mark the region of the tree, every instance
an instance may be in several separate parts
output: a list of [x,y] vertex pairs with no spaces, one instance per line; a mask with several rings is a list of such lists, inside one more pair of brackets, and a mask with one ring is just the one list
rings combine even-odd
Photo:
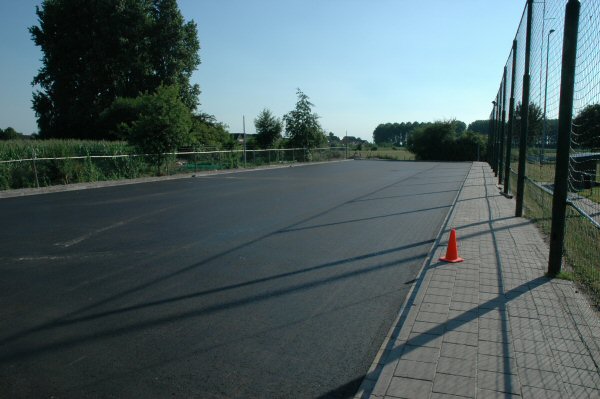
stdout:
[[428,123],[412,122],[404,122],[400,123],[391,123],[379,124],[373,132],[373,142],[380,145],[383,144],[391,144],[401,146],[406,144],[408,138],[413,131],[418,128],[426,125]]
[[484,158],[485,142],[481,135],[474,132],[466,131],[457,137],[456,130],[456,125],[451,121],[446,122],[438,122],[426,125],[415,130],[408,140],[408,149],[415,154],[417,159],[422,160],[464,161],[472,161]]
[[338,147],[342,145],[342,143],[341,139],[332,132],[328,132],[330,133],[327,136],[327,140],[330,147]]
[[160,86],[155,93],[146,93],[135,98],[118,98],[110,109],[129,109],[135,115],[129,123],[121,123],[118,127],[119,133],[143,153],[148,154],[155,162],[159,170],[167,157],[166,153],[176,151],[177,147],[191,143],[191,134],[192,120],[190,111],[180,98],[178,86]]
[[583,108],[573,120],[573,126],[574,140],[579,147],[588,148],[594,151],[600,150],[600,104],[590,104]]
[[283,117],[286,127],[286,134],[289,139],[288,144],[293,147],[315,148],[328,142],[318,121],[319,116],[312,112],[313,104],[309,101],[309,97],[297,88],[297,95],[298,99],[295,109],[289,112]]
[[[534,103],[530,103],[528,113],[529,113],[528,122],[528,129],[527,144],[530,146],[541,142],[543,129],[543,113],[540,107]],[[522,105],[520,102],[515,109],[515,121],[513,133],[513,140],[518,140],[521,133]]]
[[4,130],[0,128],[0,141],[3,140],[8,140],[21,139],[26,137],[21,133],[17,132],[14,128],[10,127],[5,128]]
[[160,85],[177,85],[180,91],[178,95],[188,109],[194,110],[198,103],[199,87],[190,83],[191,74],[200,62],[198,54],[199,44],[194,21],[185,22],[177,6],[176,0],[109,0],[97,1],[75,0],[43,0],[41,6],[36,8],[39,24],[30,28],[32,39],[43,50],[42,66],[32,82],[40,88],[33,93],[33,108],[36,114],[41,138],[111,138],[98,116],[114,102],[117,97],[133,98],[143,93],[155,91]]
[[454,130],[457,135],[461,135],[462,133],[466,131],[467,126],[465,122],[455,119],[454,119],[450,121],[452,123],[453,127]]
[[486,120],[477,120],[469,124],[467,128],[468,131],[476,132],[481,134],[488,135],[489,133],[490,126],[490,122],[487,118]]
[[283,128],[281,120],[272,115],[271,111],[265,108],[254,121],[257,136],[256,137],[256,142],[260,148],[268,148],[273,147],[278,140],[282,138],[281,133]]
[[417,159],[422,160],[444,160],[451,144],[454,138],[454,131],[451,122],[444,122],[438,123],[416,129],[410,137],[408,141],[408,150],[416,155]]
[[233,140],[228,130],[228,126],[222,123],[218,122],[214,116],[205,113],[202,113],[192,116],[192,126],[191,133],[193,142],[205,147],[226,148],[233,148]]

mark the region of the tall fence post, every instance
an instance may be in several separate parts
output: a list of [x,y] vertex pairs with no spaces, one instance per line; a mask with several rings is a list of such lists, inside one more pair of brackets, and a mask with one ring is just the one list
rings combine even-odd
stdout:
[[493,120],[494,116],[495,106],[494,102],[492,102],[494,105],[492,111],[490,115],[488,130],[487,151],[486,157],[488,162],[493,169],[493,151],[492,153],[493,147],[493,140],[494,124]]
[[507,80],[506,82],[507,74],[507,68],[505,65],[504,69],[502,82],[501,95],[501,126],[499,130],[500,132],[500,142],[498,156],[499,160],[498,165],[499,170],[498,175],[498,184],[502,184],[503,178],[503,174],[504,170],[503,165],[504,146],[506,126],[506,92]]
[[508,196],[510,181],[510,166],[512,151],[512,141],[514,121],[514,103],[515,101],[514,96],[516,77],[517,46],[517,40],[513,40],[512,53],[512,63],[511,84],[509,105],[507,137],[505,162],[504,185],[504,194]]
[[519,158],[517,184],[516,203],[515,215],[520,218],[523,214],[524,191],[526,167],[527,145],[527,140],[529,125],[530,80],[531,37],[532,30],[533,0],[528,0],[527,5],[527,21],[526,34],[525,61],[523,81],[523,93],[521,107],[521,126],[519,150]]
[[573,112],[574,87],[580,5],[579,0],[569,0],[566,6],[563,46],[558,129],[557,149],[552,214],[552,220],[550,242],[550,249],[548,269],[548,274],[555,277],[561,270],[563,253],[568,186],[570,144]]
[[492,102],[494,107],[493,108],[492,132],[491,153],[491,160],[492,168],[496,177],[497,174],[496,163],[496,144],[497,138],[496,140],[497,134],[497,114],[498,100],[498,96],[496,96],[496,99]]

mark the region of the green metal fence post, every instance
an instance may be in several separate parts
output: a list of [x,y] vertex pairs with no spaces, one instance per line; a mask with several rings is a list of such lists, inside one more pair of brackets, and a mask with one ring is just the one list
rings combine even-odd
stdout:
[[520,218],[523,214],[524,190],[526,167],[527,140],[529,125],[529,121],[530,83],[531,36],[532,30],[533,0],[528,0],[527,5],[527,21],[524,74],[523,79],[523,93],[521,107],[521,126],[519,152],[519,161],[517,183],[516,204],[515,215]]
[[515,100],[514,98],[516,75],[517,47],[517,40],[513,40],[512,55],[512,63],[511,84],[509,105],[507,137],[505,162],[504,183],[504,194],[508,196],[510,181],[510,167],[512,148],[512,141],[514,121],[514,106]]
[[550,249],[548,269],[548,274],[555,277],[561,270],[564,244],[565,224],[568,189],[569,157],[573,110],[574,89],[580,4],[579,0],[569,0],[566,6],[563,46],[558,130],[557,149],[552,214],[552,221],[550,243]]
[[496,167],[496,157],[495,159],[496,151],[496,146],[497,124],[497,116],[498,98],[496,95],[496,100],[492,101],[493,105],[492,120],[491,125],[492,129],[491,146],[491,157],[490,155],[492,169],[496,175],[497,172]]
[[500,142],[498,156],[498,166],[499,170],[498,175],[498,184],[502,184],[504,170],[503,166],[504,160],[504,148],[506,120],[506,92],[507,80],[506,82],[507,74],[507,68],[505,65],[504,69],[502,82],[501,109],[501,119],[500,138]]

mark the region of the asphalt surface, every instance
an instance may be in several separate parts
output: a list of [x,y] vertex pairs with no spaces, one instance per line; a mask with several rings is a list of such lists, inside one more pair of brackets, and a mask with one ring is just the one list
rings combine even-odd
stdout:
[[0,397],[208,397],[348,397],[354,395],[387,333],[469,169],[471,164],[353,161],[69,192],[0,200]]

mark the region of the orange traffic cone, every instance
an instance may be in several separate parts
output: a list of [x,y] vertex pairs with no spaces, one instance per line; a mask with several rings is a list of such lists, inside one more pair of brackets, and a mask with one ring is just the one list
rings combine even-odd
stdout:
[[458,253],[456,235],[456,230],[452,228],[450,235],[446,255],[438,260],[453,263],[461,262],[465,259],[459,258]]

